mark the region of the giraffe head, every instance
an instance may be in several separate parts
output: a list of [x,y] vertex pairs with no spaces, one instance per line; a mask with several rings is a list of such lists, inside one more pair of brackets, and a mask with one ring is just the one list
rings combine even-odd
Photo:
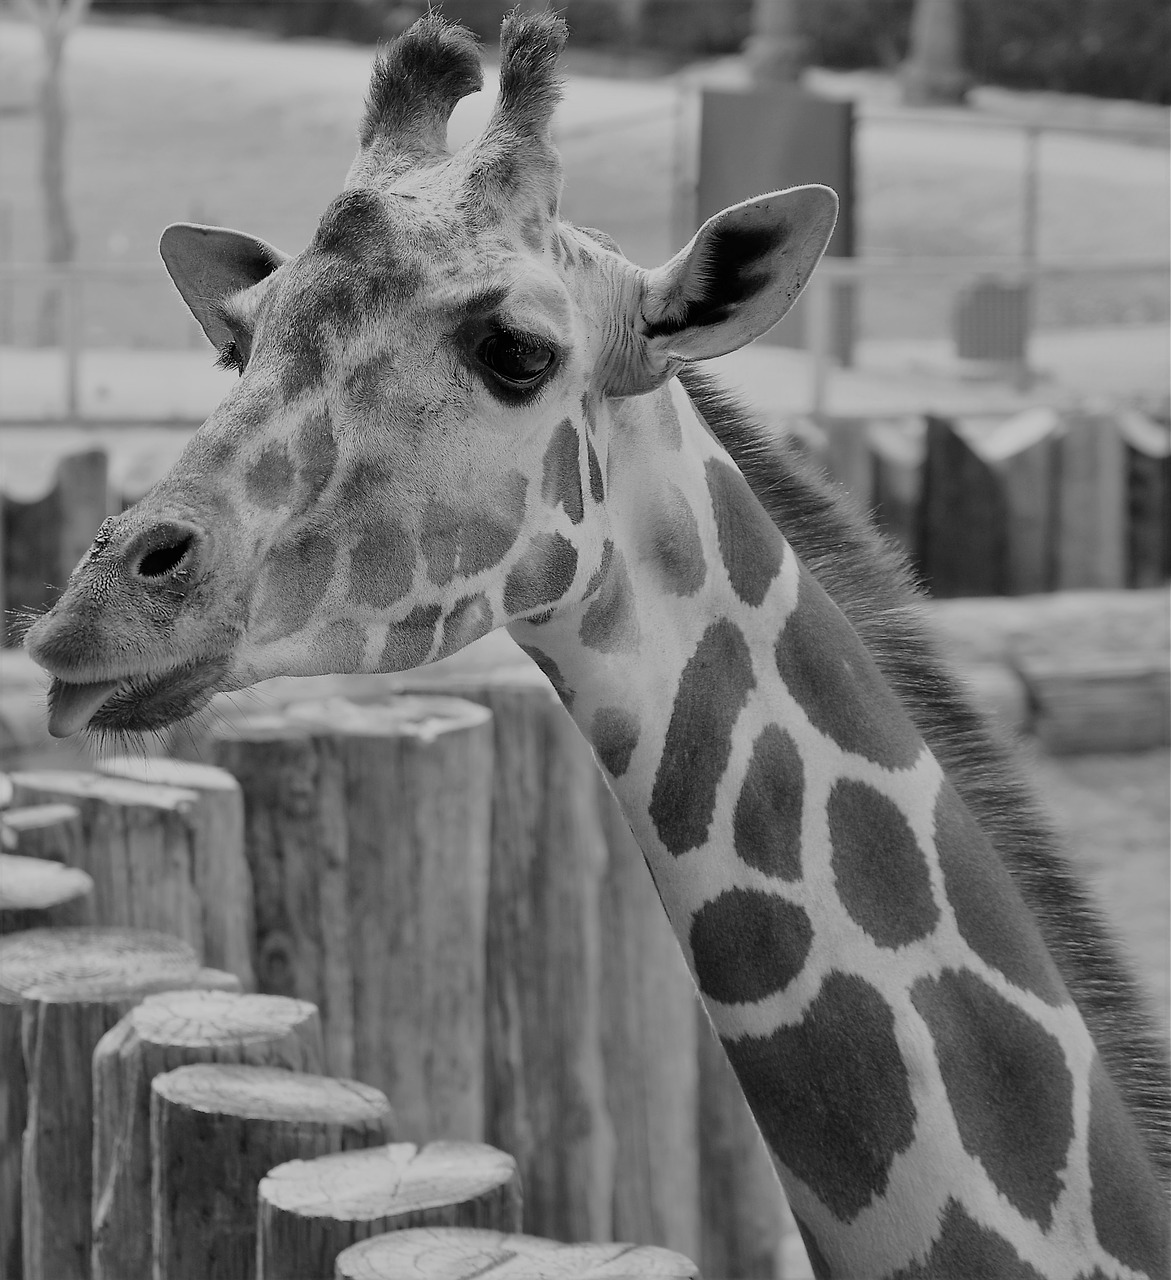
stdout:
[[565,23],[547,15],[508,18],[502,30],[499,98],[483,135],[452,155],[445,144],[448,118],[457,101],[482,84],[478,50],[467,32],[426,16],[376,59],[356,160],[307,248],[293,257],[238,231],[179,224],[164,231],[160,252],[182,296],[239,381],[195,434],[175,467],[135,506],[103,526],[57,603],[28,632],[27,651],[51,673],[50,729],[151,729],[190,714],[218,692],[274,675],[399,670],[444,656],[497,626],[574,607],[598,590],[607,570],[608,415],[600,407],[662,385],[686,361],[718,355],[751,341],[782,317],[807,280],[833,229],[837,198],[821,186],[774,193],[717,214],[668,264],[651,271],[634,266],[605,238],[559,219],[560,161],[549,137]]

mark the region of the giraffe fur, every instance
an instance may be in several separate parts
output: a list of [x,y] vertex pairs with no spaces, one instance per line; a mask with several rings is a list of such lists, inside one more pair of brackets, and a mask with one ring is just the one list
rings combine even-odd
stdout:
[[28,651],[51,672],[50,731],[154,729],[197,711],[214,693],[278,675],[399,670],[433,661],[504,625],[542,670],[591,745],[634,831],[702,997],[758,1121],[819,1276],[997,1274],[1060,1280],[1167,1275],[1167,1068],[1132,981],[1029,801],[1010,756],[991,740],[931,647],[900,559],[786,446],[770,441],[693,367],[759,337],[799,296],[833,229],[837,199],[818,186],[771,193],[717,214],[662,268],[636,268],[605,238],[559,219],[560,163],[548,133],[565,24],[543,15],[509,18],[502,33],[501,93],[483,136],[452,155],[446,147],[446,115],[479,80],[473,41],[430,15],[378,59],[354,163],[306,249],[290,256],[243,232],[175,224],[159,247],[171,277],[237,382],[152,493],[102,529],[57,604],[29,630]]

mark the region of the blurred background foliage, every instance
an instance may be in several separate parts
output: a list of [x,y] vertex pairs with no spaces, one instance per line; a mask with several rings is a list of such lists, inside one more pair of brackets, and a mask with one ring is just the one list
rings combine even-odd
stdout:
[[[1165,0],[962,0],[964,64],[979,83],[1171,104],[1171,8]],[[575,46],[650,51],[686,58],[737,52],[751,30],[752,0],[561,0],[559,6],[573,29]],[[96,12],[156,13],[199,21],[251,26],[290,36],[328,36],[365,41],[396,35],[428,7],[425,0],[121,0],[93,0]],[[797,0],[798,19],[810,64],[836,68],[896,67],[907,55],[913,0]],[[440,8],[447,18],[464,23],[490,42],[516,0],[444,0]]]

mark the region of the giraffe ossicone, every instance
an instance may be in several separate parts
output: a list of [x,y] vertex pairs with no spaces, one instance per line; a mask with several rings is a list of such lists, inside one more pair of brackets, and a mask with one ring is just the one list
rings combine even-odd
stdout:
[[398,670],[435,660],[504,625],[543,670],[594,749],[640,843],[683,950],[773,1156],[820,1276],[1164,1277],[1167,1273],[1167,1057],[1101,924],[1060,862],[1005,756],[986,737],[914,619],[914,596],[894,555],[784,443],[771,440],[694,369],[697,362],[748,344],[776,322],[800,294],[833,231],[837,198],[822,186],[771,193],[719,213],[666,265],[649,271],[627,261],[608,238],[560,219],[560,164],[549,134],[564,23],[542,15],[509,18],[502,29],[500,95],[483,136],[452,154],[444,136],[453,105],[482,82],[471,36],[428,15],[377,58],[355,162],[307,248],[291,256],[238,231],[176,224],[161,239],[165,266],[224,363],[242,375],[166,477],[137,505],[105,525],[57,603],[27,634],[28,652],[50,672],[51,731],[155,729],[198,710],[214,693],[276,675]]

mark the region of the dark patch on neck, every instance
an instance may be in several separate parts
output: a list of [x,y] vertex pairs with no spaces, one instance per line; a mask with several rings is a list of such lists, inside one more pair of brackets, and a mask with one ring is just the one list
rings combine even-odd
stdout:
[[392,624],[388,631],[378,670],[383,672],[408,670],[418,666],[424,662],[431,648],[442,612],[439,604],[417,605],[401,622]]
[[922,745],[906,713],[848,623],[810,575],[802,567],[797,603],[778,640],[775,653],[779,676],[817,730],[831,738],[841,749],[858,754],[888,768],[909,768],[918,758]]
[[939,922],[939,909],[933,897],[927,863],[908,821],[894,802],[867,783],[843,778],[834,785],[827,804],[833,868],[838,896],[853,920],[881,947],[895,948],[929,935]]
[[676,318],[647,326],[644,332],[647,338],[672,335],[692,327],[714,325],[727,319],[736,307],[770,285],[774,278],[768,270],[752,268],[772,252],[788,235],[788,228],[780,223],[766,227],[752,228],[719,225],[709,233],[702,261],[695,266],[688,279],[689,285],[702,289],[699,296],[689,299]]
[[521,645],[522,650],[530,657],[549,681],[566,710],[571,712],[575,696],[574,692],[565,681],[556,662],[536,646]]
[[753,889],[736,888],[724,891],[700,907],[693,915],[689,935],[698,985],[705,996],[725,1004],[753,1003],[783,991],[800,974],[808,957],[814,931],[805,909],[776,895]]
[[804,784],[804,770],[800,756],[790,735],[775,725],[766,725],[757,738],[734,811],[733,836],[736,853],[745,862],[766,874],[795,881],[801,874],[801,832]]
[[1021,1212],[1048,1230],[1063,1185],[1060,1175],[1065,1166],[1072,1134],[1073,1083],[1059,1041],[971,972],[949,969],[936,978],[919,979],[911,989],[912,1002],[931,1032],[948,1099],[966,1151],[979,1160],[997,1189]]
[[720,552],[732,586],[738,597],[750,606],[760,606],[779,571],[785,549],[782,538],[744,479],[733,466],[710,458],[704,465],[715,518]]
[[615,549],[612,541],[608,538],[604,540],[600,562],[598,567],[591,576],[583,594],[583,600],[588,600],[593,597],[606,580],[609,573]]
[[720,619],[708,627],[681,675],[648,810],[663,845],[676,856],[705,843],[715,808],[716,791],[728,765],[734,726],[756,683],[747,642],[738,627],[728,619]]
[[597,504],[601,504],[605,496],[601,472],[596,452],[591,440],[587,437],[586,442],[590,493],[593,501]]
[[938,1280],[942,1277],[978,1277],[999,1280],[1045,1280],[1044,1276],[1029,1264],[1021,1259],[1014,1246],[1000,1235],[971,1218],[960,1203],[949,1197],[941,1215],[939,1234],[925,1259],[893,1273],[888,1280]]
[[581,523],[584,513],[580,458],[580,443],[577,431],[569,418],[565,418],[556,427],[545,452],[543,463],[542,497],[549,507],[563,506],[571,522],[575,525]]
[[645,556],[656,569],[658,579],[667,590],[680,597],[692,596],[706,581],[707,565],[697,520],[687,499],[675,485],[667,485],[662,498],[647,515],[648,526]]
[[891,1162],[913,1142],[916,1118],[906,1069],[895,1038],[893,1013],[880,993],[858,976],[832,972],[798,1024],[780,1027],[769,1036],[722,1040],[765,1139],[776,1156],[842,1221],[849,1221],[886,1190]]
[[1168,1254],[1169,1228],[1167,1203],[1144,1156],[1141,1139],[1100,1061],[1096,1060],[1091,1071],[1088,1155],[1092,1192],[1092,1218],[1100,1245],[1125,1265],[1154,1277],[1168,1275],[1171,1265]]
[[1069,995],[1043,943],[1037,924],[1028,912],[1006,869],[950,784],[945,782],[937,802],[935,813],[935,841],[947,896],[953,909],[960,934],[976,954],[1014,984],[1055,1006],[1067,1002]]
[[459,599],[445,618],[441,645],[437,658],[446,657],[485,635],[493,629],[494,623],[491,605],[487,597],[481,593]]
[[640,735],[640,727],[637,715],[629,709],[613,706],[602,706],[593,715],[590,733],[591,742],[602,764],[613,777],[618,778],[625,774]]
[[268,553],[261,570],[261,598],[257,607],[258,639],[262,643],[276,640],[300,630],[320,603],[334,575],[338,549],[334,541],[318,526],[302,525],[276,544]]
[[353,601],[377,611],[384,610],[405,596],[413,583],[416,554],[413,538],[395,519],[387,518],[364,525],[351,550],[349,574],[349,596]]
[[516,619],[534,609],[559,601],[571,587],[576,572],[578,556],[573,544],[557,533],[536,535],[507,576],[504,591],[504,607],[509,618]]
[[608,653],[629,651],[637,646],[639,639],[639,623],[634,601],[634,594],[621,552],[617,552],[597,594],[585,612],[579,630],[579,638],[584,645],[596,651]]

